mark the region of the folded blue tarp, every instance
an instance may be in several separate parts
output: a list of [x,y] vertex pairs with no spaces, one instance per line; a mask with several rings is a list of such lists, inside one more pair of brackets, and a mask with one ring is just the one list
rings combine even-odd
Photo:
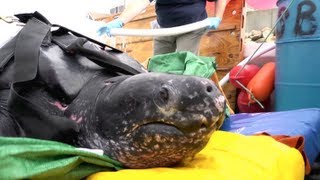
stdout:
[[312,165],[320,152],[320,108],[311,108],[309,109],[303,109],[287,111],[278,112],[260,113],[245,113],[232,115],[227,119],[225,121],[221,129],[225,131],[233,132],[242,134],[249,135],[265,132],[271,135],[276,135],[303,136],[305,139],[305,152],[307,156],[310,163]]

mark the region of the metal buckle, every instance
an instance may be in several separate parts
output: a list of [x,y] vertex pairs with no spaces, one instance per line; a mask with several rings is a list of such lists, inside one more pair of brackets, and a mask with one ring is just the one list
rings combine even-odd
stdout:
[[2,20],[7,23],[19,22],[18,21],[18,19],[16,17],[12,16],[0,16],[0,20]]
[[0,16],[0,20],[2,20],[7,23],[10,24],[12,23],[16,23],[17,26],[22,26],[26,24],[19,22],[19,19],[13,16]]

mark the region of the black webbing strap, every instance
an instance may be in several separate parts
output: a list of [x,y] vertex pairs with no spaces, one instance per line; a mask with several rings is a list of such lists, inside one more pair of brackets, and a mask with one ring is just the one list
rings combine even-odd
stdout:
[[111,69],[117,72],[120,72],[124,74],[130,75],[134,75],[143,72],[141,68],[135,68],[129,65],[124,63],[119,59],[111,53],[109,53],[106,51],[101,50],[101,51],[95,49],[87,48],[83,45],[89,40],[87,39],[82,37],[78,38],[75,39],[72,43],[67,45],[59,39],[59,36],[52,36],[52,41],[65,51],[71,53],[79,54],[85,57],[99,65],[108,69]]
[[102,43],[91,38],[80,33],[74,31],[68,28],[57,24],[53,24],[52,27],[60,27],[58,28],[60,29],[53,33],[59,34],[58,33],[64,34],[69,33],[69,32],[78,37],[81,37],[86,39],[98,45],[102,48],[108,47],[110,49],[115,52],[122,53],[124,53],[118,49],[115,48],[106,44]]
[[31,18],[35,18],[45,23],[46,24],[51,24],[47,18],[45,17],[40,13],[36,11],[32,13],[25,13],[15,14],[14,16],[18,18],[20,22],[25,23],[27,23]]
[[[147,72],[143,70],[143,66],[137,63],[126,64],[117,57],[116,58],[115,54],[123,54],[123,52],[117,49],[97,41],[90,38],[67,28],[56,24],[52,26],[59,27],[59,29],[53,32],[52,31],[53,37],[53,41],[59,46],[63,49],[67,51],[76,51],[83,56],[87,57],[87,58],[103,67],[108,68],[114,69],[116,71],[126,74],[132,75]],[[65,45],[59,38],[59,36],[71,33],[78,38],[71,44]],[[84,44],[89,41],[100,46],[101,51],[84,47]],[[111,50],[103,50],[104,47],[107,47]]]
[[14,56],[15,65],[14,74],[14,81],[12,85],[8,102],[8,109],[24,130],[28,137],[32,137],[46,139],[59,139],[64,136],[72,132],[78,131],[78,125],[73,121],[65,117],[49,114],[46,109],[29,101],[22,93],[27,89],[33,87],[36,82],[32,81],[36,77],[38,70],[40,47],[46,37],[51,30],[51,25],[43,22],[33,17],[34,18],[29,19],[24,28],[22,29],[17,37]]
[[[0,72],[2,72],[7,64],[16,53],[15,54],[16,48],[16,44],[18,37],[21,38],[19,44],[20,52],[17,53],[20,54],[20,59],[22,55],[22,57],[25,58],[25,55],[23,51],[20,50],[23,50],[28,51],[33,48],[32,46],[39,44],[39,42],[36,44],[32,44],[32,42],[28,42],[22,43],[23,39],[30,34],[28,33],[34,30],[36,31],[30,36],[36,36],[37,38],[33,40],[38,41],[36,40],[41,41],[40,44],[41,45],[42,40],[41,39],[45,37],[39,37],[36,33],[40,30],[41,32],[47,30],[41,30],[41,27],[33,29],[33,24],[31,23],[32,22],[28,23],[27,22],[31,19],[34,18],[33,22],[37,20],[37,25],[41,22],[45,22],[46,23],[41,23],[43,27],[47,24],[50,24],[48,20],[38,12],[33,12],[35,13],[27,13],[14,15],[19,18],[19,21],[27,24],[23,31],[21,31],[8,42],[3,46],[0,49]],[[21,32],[25,33],[20,37]],[[38,31],[35,29],[39,29]],[[20,68],[22,68],[21,65]],[[24,49],[26,48],[27,50]],[[40,45],[39,48],[40,49]]]
[[[55,31],[51,32],[54,40],[63,50],[65,48],[61,45],[64,43],[59,43],[59,37],[70,33],[79,38],[81,40],[77,40],[73,46],[73,48],[77,48],[79,53],[87,58],[103,67],[110,68],[116,71],[126,74],[132,74],[130,75],[146,72],[143,68],[143,66],[137,63],[127,64],[120,60],[114,55],[118,54],[122,54],[123,52],[117,49],[95,40],[72,30],[63,26],[55,24],[51,25],[49,21],[43,16],[40,13],[36,12],[32,14],[24,14],[16,15],[20,20],[24,22],[29,20],[26,26],[21,32],[22,36],[18,39],[17,47],[15,55],[20,55],[28,61],[27,63],[20,61],[21,57],[14,57],[20,62],[16,64],[18,73],[15,77],[15,82],[31,79],[35,77],[36,73],[39,54],[41,42],[42,42],[46,35],[50,31],[50,27],[58,27],[59,29]],[[93,50],[86,48],[82,46],[86,40],[91,42],[96,45],[100,46],[101,52],[97,50]],[[29,38],[33,36],[32,40],[27,41],[23,41],[23,38],[26,34]],[[108,53],[104,52],[105,47],[109,47]],[[21,48],[26,45],[27,43],[29,48],[25,49]],[[28,57],[24,56],[24,52],[28,52]],[[25,67],[21,64],[29,64]],[[30,64],[29,61],[33,58],[34,58]],[[28,74],[27,76],[24,74]]]
[[51,29],[51,26],[35,18],[31,18],[25,26],[20,32],[17,39],[16,44],[15,52],[14,57],[15,65],[14,82],[22,82],[32,80],[36,77],[38,69],[40,47],[44,39]]

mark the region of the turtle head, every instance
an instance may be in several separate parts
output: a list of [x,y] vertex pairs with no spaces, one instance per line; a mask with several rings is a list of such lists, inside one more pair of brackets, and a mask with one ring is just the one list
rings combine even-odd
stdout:
[[220,127],[224,118],[225,104],[225,98],[211,80],[193,76],[174,75],[157,73],[146,73],[133,76],[117,84],[112,88],[100,93],[99,99],[96,103],[95,111],[96,121],[95,125],[96,131],[100,138],[106,143],[101,148],[105,150],[105,154],[119,161],[129,168],[142,168],[171,166],[186,158],[191,157],[204,148],[212,133]]

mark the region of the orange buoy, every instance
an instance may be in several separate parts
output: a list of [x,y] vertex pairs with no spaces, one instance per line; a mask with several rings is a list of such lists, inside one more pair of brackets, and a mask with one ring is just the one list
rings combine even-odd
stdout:
[[[265,64],[261,67],[261,68],[250,81],[247,86],[247,87],[257,100],[261,102],[267,100],[272,92],[274,88],[275,78],[275,62],[269,62]],[[254,101],[249,93],[248,95],[248,99],[249,97],[250,102],[254,102]]]
[[235,81],[238,80],[242,85],[247,86],[249,82],[255,75],[260,69],[259,66],[252,64],[247,64],[237,76],[238,71],[244,66],[239,65],[232,68],[229,75],[230,83],[236,88],[242,89],[242,87]]

